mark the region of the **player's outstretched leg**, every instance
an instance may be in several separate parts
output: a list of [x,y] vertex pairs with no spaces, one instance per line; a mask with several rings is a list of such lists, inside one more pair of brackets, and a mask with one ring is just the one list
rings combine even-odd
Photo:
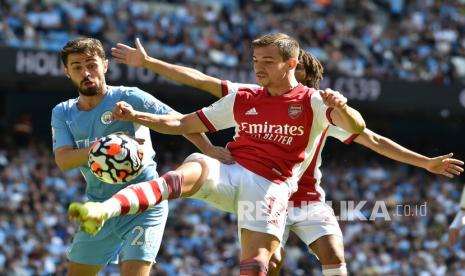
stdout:
[[80,221],[82,230],[89,234],[94,235],[99,231],[105,222],[112,217],[141,213],[150,208],[158,204],[163,200],[168,200],[190,195],[196,192],[201,186],[208,174],[208,169],[203,160],[197,160],[193,162],[188,162],[182,165],[176,171],[171,171],[156,179],[131,185],[121,190],[109,199],[101,203],[95,202],[88,202],[84,204],[78,203],[72,203],[68,210],[68,215],[70,219]]

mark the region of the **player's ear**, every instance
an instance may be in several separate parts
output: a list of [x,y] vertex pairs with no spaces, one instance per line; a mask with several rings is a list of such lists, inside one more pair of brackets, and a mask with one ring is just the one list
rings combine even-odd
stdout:
[[104,71],[104,74],[107,73],[108,67],[108,59],[104,59],[106,60],[103,60],[103,64],[104,68],[103,67]]
[[295,69],[296,69],[297,63],[298,65],[298,60],[295,58],[289,58],[288,63],[289,68],[290,70]]
[[68,68],[66,67],[64,67],[64,73],[66,77],[70,79],[71,78],[69,72],[68,73]]

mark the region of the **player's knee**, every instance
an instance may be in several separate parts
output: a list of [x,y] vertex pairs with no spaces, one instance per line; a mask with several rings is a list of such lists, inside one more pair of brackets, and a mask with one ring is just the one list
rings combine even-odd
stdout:
[[193,153],[184,160],[183,165],[178,168],[177,171],[182,171],[185,178],[185,187],[183,191],[183,197],[190,197],[196,193],[207,179],[209,171],[207,162],[205,159],[205,155],[198,153]]
[[328,264],[332,265],[337,264],[341,264],[345,263],[344,252],[344,247],[342,243],[343,242],[333,242],[333,241],[326,244],[326,249],[316,251],[321,263],[324,265]]
[[279,272],[283,264],[284,260],[284,253],[282,249],[282,247],[280,251],[280,249],[277,249],[275,253],[272,255],[268,265],[268,275],[271,276],[275,275],[279,275]]
[[345,263],[344,254],[340,252],[334,251],[330,254],[326,254],[326,256],[318,256],[323,266],[327,264],[330,265],[343,264]]
[[201,176],[200,174],[199,180],[204,181],[205,179],[208,175],[208,162],[207,164],[206,156],[200,153],[194,153],[190,155],[184,160],[183,164],[192,163],[196,163],[194,164],[200,168],[195,169],[197,170],[196,171],[200,172]]
[[268,266],[270,270],[273,269],[279,269],[281,266],[283,261],[280,255],[278,254],[273,254],[269,262],[269,264]]
[[338,263],[340,264],[326,265],[322,265],[322,274],[325,276],[335,276],[339,275],[344,276],[348,274],[347,270],[346,265],[345,263]]
[[200,153],[193,153],[191,154],[187,157],[185,159],[183,163],[191,162],[195,161],[198,162],[204,158],[206,156]]
[[344,253],[343,250],[334,249],[331,254],[328,255],[330,256],[326,256],[325,261],[324,263],[333,264],[340,264],[345,263]]

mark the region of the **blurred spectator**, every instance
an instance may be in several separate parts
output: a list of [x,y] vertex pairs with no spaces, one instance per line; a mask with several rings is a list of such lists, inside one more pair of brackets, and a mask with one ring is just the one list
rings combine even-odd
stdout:
[[28,146],[31,141],[33,133],[32,118],[27,114],[20,114],[17,119],[13,126],[13,140],[16,146],[23,147],[24,147]]

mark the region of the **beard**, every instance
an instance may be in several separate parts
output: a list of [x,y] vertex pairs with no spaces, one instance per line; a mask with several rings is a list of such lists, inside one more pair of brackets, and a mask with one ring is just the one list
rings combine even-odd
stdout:
[[85,86],[85,82],[89,81],[91,80],[85,79],[80,82],[81,83],[75,83],[73,80],[73,84],[78,90],[79,94],[83,95],[84,96],[95,96],[101,93],[102,93],[103,82],[97,83],[95,83],[95,86],[88,88]]

